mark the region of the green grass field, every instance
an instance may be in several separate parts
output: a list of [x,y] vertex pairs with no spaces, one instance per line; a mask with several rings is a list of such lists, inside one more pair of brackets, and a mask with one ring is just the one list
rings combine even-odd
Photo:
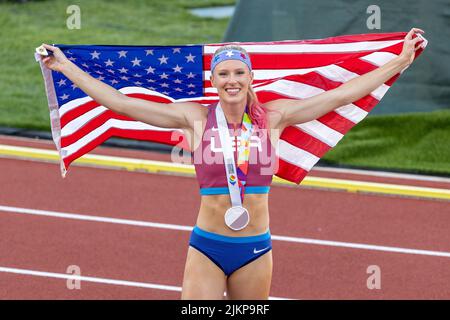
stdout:
[[436,111],[427,113],[413,113],[401,115],[381,116],[369,116],[347,133],[338,146],[329,151],[323,159],[330,163],[382,169],[391,169],[397,171],[446,175],[450,174],[450,111]]
[[[86,0],[75,3],[81,8],[81,30],[70,30],[66,28],[67,8],[74,1],[37,1],[20,4],[9,2],[0,2],[0,52],[2,57],[0,64],[0,126],[25,128],[50,131],[50,124],[42,76],[33,56],[34,49],[43,42],[50,43],[79,44],[163,45],[212,43],[221,41],[228,25],[229,19],[208,19],[195,17],[189,13],[188,8],[234,4],[235,0],[158,0],[146,1],[130,0],[125,2],[116,0]],[[435,112],[394,116],[370,116],[350,131],[343,139],[336,148],[332,149],[323,159],[327,163],[433,174],[450,175],[450,111]]]

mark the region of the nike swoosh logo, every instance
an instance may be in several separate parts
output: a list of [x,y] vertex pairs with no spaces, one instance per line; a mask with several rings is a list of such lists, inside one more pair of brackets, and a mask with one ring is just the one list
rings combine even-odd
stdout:
[[257,248],[254,248],[253,253],[256,254],[263,251],[268,249],[270,247],[268,247],[258,250],[255,249]]

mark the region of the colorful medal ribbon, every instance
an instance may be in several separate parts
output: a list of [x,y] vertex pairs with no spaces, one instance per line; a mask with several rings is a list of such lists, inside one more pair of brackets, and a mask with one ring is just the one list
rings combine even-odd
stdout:
[[[243,116],[239,139],[240,143],[238,149],[237,137],[230,135],[228,125],[223,110],[218,102],[216,109],[216,116],[219,134],[223,152],[225,168],[232,206],[242,206],[243,197],[247,180],[248,167],[248,163],[250,152],[250,139],[252,132],[252,125],[246,109]],[[237,158],[235,155],[232,144],[232,138],[234,138],[236,143],[236,147]],[[239,161],[234,161],[236,157]]]
[[249,164],[250,148],[250,141],[252,133],[252,125],[251,120],[248,114],[248,108],[246,107],[243,117],[241,128],[240,137],[240,144],[239,148],[236,140],[236,148],[238,151],[238,159],[236,169],[241,198],[242,203],[243,203],[246,181],[247,183],[247,176]]
[[250,153],[250,139],[252,132],[252,125],[246,109],[244,113],[243,119],[241,127],[239,148],[238,149],[237,136],[234,137],[236,144],[236,151],[238,160],[236,166],[235,156],[232,145],[232,140],[224,113],[219,101],[216,108],[216,116],[220,139],[223,151],[224,161],[231,203],[231,208],[227,209],[224,216],[225,224],[234,231],[238,231],[244,228],[248,225],[250,218],[248,211],[242,206],[245,187],[247,181],[248,165],[248,161]]

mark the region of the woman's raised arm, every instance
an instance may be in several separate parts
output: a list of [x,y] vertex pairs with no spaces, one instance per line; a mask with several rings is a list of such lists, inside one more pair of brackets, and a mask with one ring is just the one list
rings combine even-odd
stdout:
[[365,96],[410,65],[414,59],[415,51],[420,47],[416,44],[423,39],[419,37],[411,38],[415,32],[424,33],[422,29],[413,28],[405,37],[402,53],[400,55],[384,65],[372,71],[348,81],[335,89],[327,91],[312,97],[301,100],[289,99],[280,99],[271,101],[266,104],[266,108],[281,110],[281,114],[279,127],[282,128],[292,125],[307,122],[318,118],[339,107],[353,102]]

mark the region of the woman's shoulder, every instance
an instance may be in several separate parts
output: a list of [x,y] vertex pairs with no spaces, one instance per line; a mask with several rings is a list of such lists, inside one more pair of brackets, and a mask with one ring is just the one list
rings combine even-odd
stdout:
[[[216,104],[214,103],[206,105],[201,104],[197,102],[181,102],[179,103],[173,103],[173,105],[177,105],[177,108],[181,108],[184,117],[188,128],[193,129],[197,126],[198,128],[204,129],[211,115],[210,112]],[[202,126],[198,127],[198,124]]]

